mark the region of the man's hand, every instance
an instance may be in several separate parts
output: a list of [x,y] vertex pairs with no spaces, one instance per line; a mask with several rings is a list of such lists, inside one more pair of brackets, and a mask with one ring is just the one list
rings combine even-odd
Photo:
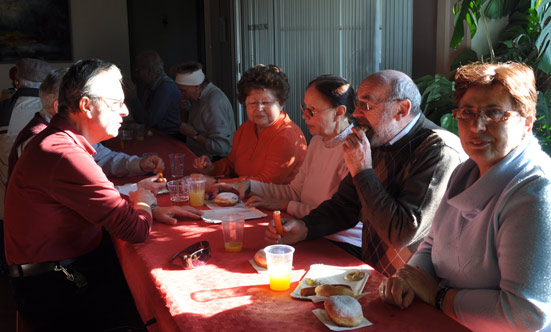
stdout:
[[269,223],[267,228],[265,232],[265,242],[272,244],[291,244],[302,241],[307,237],[308,229],[305,224],[302,220],[288,219],[283,219],[283,225],[284,235],[283,237],[278,234],[276,229],[274,225],[273,226],[273,221]]
[[155,195],[161,190],[165,188],[166,188],[166,182],[156,182],[157,176],[153,176],[140,180],[137,184],[138,188],[141,188],[146,189],[150,191]]
[[175,216],[184,218],[199,219],[204,212],[190,206],[183,206],[185,207],[177,206],[169,206],[167,207],[158,207],[153,210],[153,218],[158,222],[173,225],[177,223]]
[[154,194],[149,190],[142,188],[138,187],[138,190],[133,192],[129,192],[129,199],[132,204],[140,203],[144,203],[150,206],[157,203],[156,198]]
[[415,294],[413,290],[406,280],[398,276],[393,276],[382,281],[379,287],[379,295],[382,300],[386,303],[395,305],[402,309],[404,309],[410,306],[415,296]]
[[344,158],[348,168],[352,176],[353,177],[362,170],[372,168],[372,163],[371,146],[364,132],[357,127],[352,128],[353,133],[347,136],[343,144]]
[[244,181],[229,182],[231,183],[221,182],[217,183],[216,186],[218,192],[232,192],[238,195],[240,199],[243,199],[249,194],[250,190],[250,180],[242,180]]
[[163,159],[156,155],[149,155],[149,156],[141,158],[139,165],[142,170],[147,173],[156,172],[159,170],[164,170],[164,164]]
[[194,168],[198,170],[200,172],[205,174],[209,174],[214,170],[214,166],[210,160],[207,156],[204,155],[200,157],[195,159],[193,163]]
[[286,211],[289,202],[290,201],[286,200],[266,199],[260,196],[252,195],[245,203],[246,206],[259,207],[263,207],[272,210],[277,210]]

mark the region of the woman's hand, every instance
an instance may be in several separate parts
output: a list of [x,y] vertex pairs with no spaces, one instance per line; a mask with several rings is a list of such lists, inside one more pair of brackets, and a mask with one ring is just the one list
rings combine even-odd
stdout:
[[272,210],[277,210],[286,211],[287,207],[289,201],[287,200],[263,199],[265,198],[259,196],[253,195],[245,202],[246,207],[247,206],[258,207],[263,207]]
[[154,181],[159,177],[155,176],[153,176],[140,180],[137,184],[138,188],[141,188],[146,189],[150,191],[155,195],[161,190],[165,188],[166,188],[166,182],[158,182]]
[[158,207],[153,210],[153,217],[155,221],[171,225],[177,224],[177,219],[173,217],[177,216],[183,218],[200,219],[203,212],[190,206],[183,206],[185,207],[177,206],[169,206],[167,207]]
[[302,220],[288,219],[283,219],[283,225],[284,235],[282,236],[278,234],[276,229],[272,221],[269,223],[265,232],[265,242],[271,244],[291,244],[302,241],[307,237],[308,229],[305,224]]
[[204,155],[200,157],[195,159],[193,163],[194,168],[196,169],[200,172],[206,174],[211,174],[214,169],[214,167],[212,163],[208,157]]
[[439,288],[437,281],[431,276],[426,272],[417,266],[411,266],[406,264],[401,268],[397,271],[396,275],[406,280],[415,293],[415,295],[426,303],[434,306],[435,305],[434,301]]
[[379,293],[380,297],[385,303],[392,304],[399,307],[399,308],[404,309],[410,306],[415,296],[415,293],[413,289],[406,280],[398,276],[393,276],[382,281],[379,287]]
[[129,192],[129,199],[132,204],[143,203],[147,204],[149,206],[153,205],[151,204],[156,204],[156,198],[154,194],[149,190],[142,188],[138,187],[138,191]]
[[157,172],[159,170],[164,170],[164,163],[162,159],[158,156],[156,155],[149,155],[149,156],[141,158],[139,165],[142,170],[147,173]]

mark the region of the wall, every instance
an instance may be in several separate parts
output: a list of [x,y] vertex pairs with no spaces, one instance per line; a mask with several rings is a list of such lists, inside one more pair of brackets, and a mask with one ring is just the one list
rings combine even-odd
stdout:
[[[127,10],[127,5],[126,0],[70,0],[73,49],[73,59],[75,60],[95,57],[114,63],[120,67],[125,77],[129,77],[130,71],[130,61],[128,29]],[[11,82],[9,79],[9,69],[15,64],[0,64],[0,89],[11,87]],[[51,63],[57,68],[61,68],[69,66],[72,63]]]

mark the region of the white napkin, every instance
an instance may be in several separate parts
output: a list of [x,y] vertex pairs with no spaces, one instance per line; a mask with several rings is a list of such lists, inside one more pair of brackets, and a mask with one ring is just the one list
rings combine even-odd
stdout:
[[336,323],[331,320],[324,309],[316,309],[312,311],[317,318],[331,330],[336,331],[340,331],[351,330],[369,326],[373,324],[369,321],[368,321],[364,316],[362,321],[358,326],[352,327],[345,327],[337,325]]
[[124,195],[129,196],[129,192],[133,191],[137,191],[138,188],[136,183],[128,183],[130,184],[126,184],[119,186],[115,186],[115,187],[119,192],[120,194]]
[[203,210],[202,218],[205,222],[210,223],[221,223],[221,219],[224,215],[233,214],[239,214],[244,216],[245,220],[261,218],[266,216],[266,214],[257,209],[253,207],[229,207],[227,208],[220,208],[213,210]]

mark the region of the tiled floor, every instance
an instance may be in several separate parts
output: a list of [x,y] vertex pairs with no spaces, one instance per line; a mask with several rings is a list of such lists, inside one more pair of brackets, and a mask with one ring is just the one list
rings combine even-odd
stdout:
[[0,331],[10,332],[15,331],[16,311],[15,303],[13,301],[8,277],[4,275],[0,275]]

